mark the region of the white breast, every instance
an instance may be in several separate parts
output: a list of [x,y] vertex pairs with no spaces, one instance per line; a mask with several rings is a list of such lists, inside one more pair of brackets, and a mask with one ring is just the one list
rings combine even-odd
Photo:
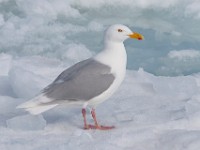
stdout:
[[109,88],[108,90],[104,92],[100,95],[92,99],[88,102],[88,104],[93,106],[93,107],[107,99],[116,91],[122,82],[125,76],[126,71],[127,57],[126,51],[124,46],[123,43],[117,43],[115,44],[107,47],[100,53],[96,56],[93,58],[96,60],[111,67],[111,73],[113,73],[115,77],[115,79],[113,83]]

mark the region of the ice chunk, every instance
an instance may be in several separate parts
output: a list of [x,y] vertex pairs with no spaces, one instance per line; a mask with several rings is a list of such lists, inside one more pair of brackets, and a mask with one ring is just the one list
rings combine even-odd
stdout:
[[15,106],[16,108],[17,103],[16,99],[6,96],[0,96],[0,114],[9,114],[7,113],[15,111]]
[[173,58],[177,59],[182,60],[189,58],[194,59],[197,57],[200,57],[200,52],[196,50],[190,49],[188,50],[179,50],[181,51],[174,50],[169,52],[168,55],[169,58]]
[[14,92],[17,96],[17,97],[22,98],[30,98],[34,96],[38,93],[39,93],[41,89],[45,87],[47,84],[45,79],[38,75],[34,74],[34,73],[23,69],[18,67],[15,67],[14,69],[13,67],[9,73],[9,76],[11,85]]
[[45,128],[46,124],[46,122],[42,115],[32,116],[34,115],[24,115],[22,116],[18,116],[10,119],[6,121],[7,125],[8,128],[20,130],[41,130]]
[[1,26],[5,23],[4,18],[2,14],[0,14],[0,26]]
[[63,58],[70,60],[73,62],[77,62],[87,58],[91,57],[91,53],[89,49],[87,49],[85,45],[81,44],[69,44],[67,47],[67,49],[65,53],[62,57]]
[[0,76],[0,95],[5,96],[10,96],[15,97],[15,94],[14,94],[11,86],[9,80],[8,76]]
[[[60,60],[52,58],[51,59],[46,57],[38,56],[29,56],[25,57],[21,57],[17,59],[14,59],[13,62],[12,69],[18,67],[16,68],[21,68],[29,72],[33,73],[42,77],[45,77],[45,79],[51,78],[55,78],[58,74],[59,73],[65,69],[62,66],[62,62]],[[66,68],[66,64],[68,66],[67,62],[65,65]]]
[[[141,73],[141,68],[138,72],[132,71],[127,71],[126,77],[123,83],[121,88],[124,88],[123,90],[127,91],[126,92],[127,95],[128,93],[132,95],[133,97],[133,95],[137,96],[142,95],[149,95],[153,96],[155,93],[154,85],[153,84],[151,80],[151,77],[149,77],[149,73],[142,71]],[[128,87],[130,88],[127,88],[126,87]],[[126,86],[125,88],[124,86],[125,86]]]
[[0,56],[0,63],[1,61],[0,66],[1,70],[0,71],[0,75],[4,76],[8,75],[8,73],[10,69],[12,60],[12,56],[7,54],[1,53]]

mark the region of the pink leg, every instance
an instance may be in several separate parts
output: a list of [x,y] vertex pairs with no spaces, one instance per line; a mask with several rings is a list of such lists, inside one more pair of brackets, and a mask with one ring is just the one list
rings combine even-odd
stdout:
[[91,113],[96,127],[98,127],[99,126],[97,121],[96,116],[95,109],[93,107]]
[[114,126],[103,126],[98,124],[96,117],[95,109],[92,109],[91,114],[93,118],[95,125],[87,124],[86,115],[86,110],[84,107],[82,110],[82,113],[84,121],[84,129],[96,129],[103,130],[107,130],[115,128]]
[[98,124],[96,117],[95,109],[93,108],[91,112],[95,125],[90,125],[89,127],[92,129],[107,130],[115,128],[114,126],[103,126]]
[[84,129],[89,129],[89,127],[86,120],[86,109],[84,108],[82,108],[82,113],[84,121]]

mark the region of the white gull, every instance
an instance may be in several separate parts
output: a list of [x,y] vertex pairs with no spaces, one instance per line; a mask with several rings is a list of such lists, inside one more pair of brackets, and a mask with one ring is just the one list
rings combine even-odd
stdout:
[[[112,96],[112,95],[118,88],[122,82],[125,76],[126,70],[127,60],[127,56],[125,48],[123,43],[126,39],[131,38],[142,40],[143,36],[136,32],[132,32],[129,28],[125,26],[120,24],[116,24],[109,27],[106,32],[104,39],[104,47],[102,51],[95,56],[86,60],[84,60],[72,66],[64,71],[48,86],[37,96],[30,100],[18,106],[17,108],[22,108],[34,115],[36,115],[53,108],[58,105],[64,105],[77,104],[82,105],[82,112],[84,120],[84,129],[98,129],[105,130],[114,128],[114,126],[103,126],[98,124],[96,117],[95,111],[95,107],[100,103]],[[86,118],[86,108],[88,105],[92,108],[91,113],[95,124],[93,125],[88,124]]]

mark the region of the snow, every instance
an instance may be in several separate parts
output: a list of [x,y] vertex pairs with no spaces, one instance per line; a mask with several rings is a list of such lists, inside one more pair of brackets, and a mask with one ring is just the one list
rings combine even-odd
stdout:
[[7,55],[3,53],[1,53],[0,56],[0,62],[1,62],[0,66],[1,70],[0,75],[2,76],[7,75],[9,70],[11,66],[12,56],[11,55]]
[[35,116],[31,115],[23,115],[25,116],[20,116],[14,117],[10,119],[9,118],[6,122],[8,128],[16,130],[22,129],[20,130],[41,130],[45,128],[46,124],[46,122],[42,116],[40,115]]
[[[179,68],[178,72],[174,69],[170,70],[171,62],[167,54],[171,51],[194,50],[200,52],[200,32],[199,27],[200,21],[199,0],[170,0],[160,3],[160,0],[114,0],[110,1],[106,0],[55,0],[43,0],[42,2],[39,0],[0,0],[0,52],[8,53],[15,57],[38,55],[58,59],[65,61],[69,56],[73,56],[73,52],[68,53],[67,51],[71,46],[75,48],[78,54],[80,53],[79,48],[87,49],[88,51],[85,55],[90,55],[89,53],[96,53],[102,48],[103,38],[103,31],[111,24],[119,23],[127,25],[135,32],[140,32],[144,34],[145,40],[141,42],[131,41],[127,41],[126,44],[129,56],[128,63],[128,68],[137,70],[141,67],[148,72],[158,75],[176,76],[177,75],[187,75],[200,72],[200,68],[197,64],[199,63],[198,59],[188,59],[187,62],[191,69],[187,70],[188,66],[181,65],[183,60],[178,60],[175,62]],[[114,18],[112,14],[117,14]],[[166,65],[167,67],[163,69]]]
[[169,59],[170,58],[181,59],[179,60],[184,59],[195,59],[196,56],[197,58],[200,57],[200,52],[196,50],[182,50],[178,51],[176,50],[172,50],[174,51],[170,51],[168,54]]
[[[194,150],[198,149],[200,145],[198,141],[200,136],[200,93],[200,74],[185,76],[170,77],[156,76],[146,72],[141,68],[135,71],[131,70],[127,70],[127,74],[125,80],[119,90],[107,101],[97,107],[97,114],[99,122],[106,125],[116,125],[115,129],[107,131],[91,130],[82,130],[83,122],[81,112],[81,107],[57,107],[38,116],[32,116],[23,111],[15,107],[38,93],[41,89],[47,85],[66,67],[70,64],[71,60],[67,63],[53,59],[46,59],[42,57],[27,57],[13,58],[7,54],[3,54],[7,57],[11,58],[10,65],[5,65],[9,68],[9,72],[1,78],[0,83],[6,85],[0,88],[0,118],[1,121],[0,126],[0,149],[4,150],[21,149],[34,150],[57,149],[61,150],[68,149],[101,149],[118,150],[123,149],[127,150],[134,149],[143,150],[147,149],[151,150],[162,149],[181,149]],[[93,123],[92,119],[88,111],[88,122]]]
[[[160,0],[115,0],[111,1],[103,0],[42,0],[0,0],[0,138],[0,150],[78,150],[82,149],[93,150],[168,150],[199,150],[200,144],[200,66],[200,32],[199,28],[200,20],[199,0],[171,0],[160,2]],[[125,44],[128,55],[128,68],[125,80],[118,91],[107,101],[96,107],[97,118],[102,125],[116,125],[115,129],[107,131],[91,130],[83,130],[83,121],[80,107],[66,107],[60,106],[37,116],[33,116],[20,109],[15,109],[18,105],[34,97],[45,87],[49,84],[65,69],[77,62],[96,54],[102,48],[104,31],[110,24],[119,23],[129,26],[134,32],[138,32],[144,35],[145,40],[141,41],[127,40]],[[88,122],[94,123],[88,109]]]

